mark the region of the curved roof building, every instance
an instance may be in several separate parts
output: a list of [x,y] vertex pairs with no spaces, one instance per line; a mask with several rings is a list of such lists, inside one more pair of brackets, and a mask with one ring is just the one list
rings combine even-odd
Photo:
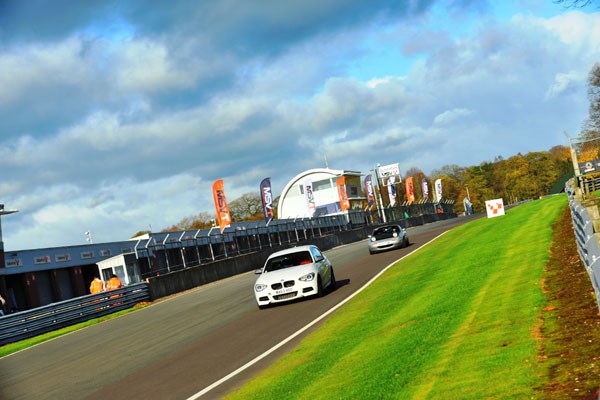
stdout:
[[[284,188],[281,194],[278,205],[278,218],[291,218],[316,217],[324,215],[341,214],[340,198],[337,187],[337,179],[343,176],[346,177],[345,182],[346,191],[350,204],[350,209],[362,209],[365,198],[362,193],[361,184],[361,173],[356,171],[338,170],[323,168],[318,168],[305,171],[292,178]],[[309,206],[309,198],[311,193],[306,193],[307,188],[312,191],[313,205]]]

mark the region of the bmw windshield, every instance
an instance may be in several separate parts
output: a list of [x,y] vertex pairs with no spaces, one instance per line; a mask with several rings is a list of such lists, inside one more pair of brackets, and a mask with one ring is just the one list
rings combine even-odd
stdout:
[[311,255],[309,251],[301,251],[303,252],[291,253],[271,258],[267,262],[265,267],[264,272],[269,272],[300,265],[309,264],[313,262]]

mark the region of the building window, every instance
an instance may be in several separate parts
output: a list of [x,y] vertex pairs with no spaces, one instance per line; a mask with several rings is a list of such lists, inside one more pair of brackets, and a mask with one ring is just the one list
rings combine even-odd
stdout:
[[325,179],[327,180],[322,180],[314,182],[313,185],[313,192],[322,190],[326,190],[332,188],[333,186],[331,179]]

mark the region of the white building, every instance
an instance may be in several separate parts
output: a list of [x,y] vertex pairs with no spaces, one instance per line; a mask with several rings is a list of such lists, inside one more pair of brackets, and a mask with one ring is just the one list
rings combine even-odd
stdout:
[[[362,210],[365,199],[361,186],[361,173],[356,171],[336,170],[325,168],[318,168],[305,171],[297,175],[285,186],[280,197],[278,205],[278,218],[282,219],[289,218],[294,218],[315,217],[326,215],[341,214],[340,198],[337,186],[338,178],[345,176],[345,187],[351,210]],[[312,192],[314,200],[314,215],[309,207],[309,203],[305,191],[307,185],[312,186]]]

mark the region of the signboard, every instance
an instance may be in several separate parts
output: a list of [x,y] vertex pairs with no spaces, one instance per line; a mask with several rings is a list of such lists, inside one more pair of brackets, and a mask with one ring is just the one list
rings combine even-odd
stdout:
[[[400,176],[399,163],[394,163],[396,164],[385,165],[387,166],[381,166],[378,168],[379,176],[381,177]],[[400,179],[399,182],[397,183],[400,183]]]
[[597,159],[585,162],[579,164],[580,173],[583,175],[595,172],[600,172],[600,159]]
[[23,265],[21,259],[17,258],[13,259],[9,259],[5,261],[6,268],[7,267],[22,267]]
[[39,257],[34,257],[34,264],[38,265],[41,264],[47,264],[51,263],[51,257],[49,256],[37,256]]
[[496,199],[494,200],[489,200],[485,202],[486,206],[487,213],[487,217],[490,218],[505,215],[504,207],[503,203],[503,199]]
[[87,259],[94,258],[94,253],[93,251],[89,251],[87,252],[81,252],[80,254],[80,258],[83,259]]
[[55,255],[55,261],[58,262],[63,262],[70,261],[71,259],[69,252],[64,254],[59,254]]

